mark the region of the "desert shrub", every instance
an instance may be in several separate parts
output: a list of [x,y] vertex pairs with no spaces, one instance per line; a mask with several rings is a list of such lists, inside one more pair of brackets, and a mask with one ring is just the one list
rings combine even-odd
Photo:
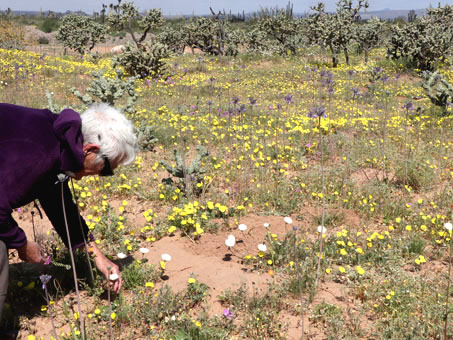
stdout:
[[0,17],[0,48],[9,49],[13,48],[16,49],[22,49],[27,42],[24,29],[20,26],[9,20]]
[[50,33],[56,31],[59,27],[59,23],[57,18],[53,17],[48,17],[43,21],[39,27],[40,30],[46,33]]
[[45,44],[49,44],[49,39],[48,39],[45,37],[40,37],[38,40],[38,42],[40,45]]

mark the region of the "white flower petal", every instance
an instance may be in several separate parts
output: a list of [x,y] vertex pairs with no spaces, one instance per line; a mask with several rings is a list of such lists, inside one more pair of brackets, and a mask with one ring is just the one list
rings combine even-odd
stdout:
[[285,217],[284,220],[284,222],[287,224],[292,224],[293,222],[292,218],[288,216],[289,217]]
[[271,227],[270,226],[270,224],[268,223],[264,223],[264,227],[267,228]]
[[128,256],[124,253],[121,252],[117,254],[117,256],[119,259],[123,259],[127,257]]
[[239,224],[238,227],[238,228],[240,231],[244,231],[247,230],[247,225],[243,224]]
[[264,244],[258,244],[258,250],[264,252],[268,251],[267,250],[267,246]]
[[143,254],[149,253],[149,249],[147,248],[140,248],[139,251]]
[[317,230],[318,232],[323,234],[326,233],[327,229],[323,226],[322,225],[318,226]]
[[453,229],[453,224],[449,222],[448,222],[444,224],[444,226],[448,231],[452,231]]
[[235,239],[233,238],[227,238],[225,241],[225,245],[228,247],[234,247],[235,243]]
[[171,261],[172,257],[168,254],[162,254],[161,257],[162,260],[167,262]]
[[119,279],[119,275],[115,273],[111,274],[110,274],[109,278],[111,281],[115,281]]

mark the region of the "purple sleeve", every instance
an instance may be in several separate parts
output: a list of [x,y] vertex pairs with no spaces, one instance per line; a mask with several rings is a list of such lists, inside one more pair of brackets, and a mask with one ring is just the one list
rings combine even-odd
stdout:
[[[72,195],[67,182],[61,183],[58,182],[47,188],[44,192],[40,194],[38,198],[44,211],[62,240],[68,248],[69,244],[66,229],[66,225],[63,210],[63,206],[62,202],[64,201],[64,204],[70,237],[72,250],[78,248],[84,245],[84,240],[92,240],[92,236],[89,236],[88,227],[85,221],[80,215],[72,198]],[[63,186],[63,198],[61,194],[61,186]]]
[[18,225],[16,221],[10,216],[4,220],[0,221],[0,240],[4,242],[8,249],[16,249],[21,247],[26,244],[27,240],[25,233]]

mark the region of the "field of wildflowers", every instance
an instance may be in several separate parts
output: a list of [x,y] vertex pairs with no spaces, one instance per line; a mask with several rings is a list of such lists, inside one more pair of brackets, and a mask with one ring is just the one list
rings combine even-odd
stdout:
[[[385,59],[383,50],[374,51],[367,66],[351,55],[351,66],[328,67],[329,57],[313,52],[310,57],[216,57],[185,55],[168,60],[171,77],[135,80],[138,97],[133,113],[128,114],[141,134],[142,151],[132,166],[119,168],[111,179],[89,177],[72,184],[79,206],[101,249],[121,266],[124,285],[121,295],[112,296],[101,275],[91,276],[83,254],[76,254],[83,313],[78,312],[67,251],[46,222],[40,220],[32,205],[15,212],[16,218],[26,230],[33,218],[38,227],[36,237],[53,260],[45,269],[19,263],[10,264],[11,278],[5,325],[21,329],[19,339],[216,339],[443,339],[453,336],[452,322],[448,322],[451,268],[453,205],[453,108],[441,113],[427,98],[416,73]],[[79,57],[54,57],[24,51],[0,50],[0,101],[40,108],[49,106],[48,97],[56,107],[85,108],[68,88],[74,88],[83,93],[92,81],[92,71],[102,70],[106,78],[116,76],[107,56],[95,64]],[[440,72],[453,83],[453,68],[447,61]]]

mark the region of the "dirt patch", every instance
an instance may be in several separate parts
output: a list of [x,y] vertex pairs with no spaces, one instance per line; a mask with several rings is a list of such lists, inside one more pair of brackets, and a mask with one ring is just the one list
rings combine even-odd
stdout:
[[363,168],[351,174],[351,178],[357,186],[361,186],[373,180],[383,181],[383,175],[382,170],[371,168]]

